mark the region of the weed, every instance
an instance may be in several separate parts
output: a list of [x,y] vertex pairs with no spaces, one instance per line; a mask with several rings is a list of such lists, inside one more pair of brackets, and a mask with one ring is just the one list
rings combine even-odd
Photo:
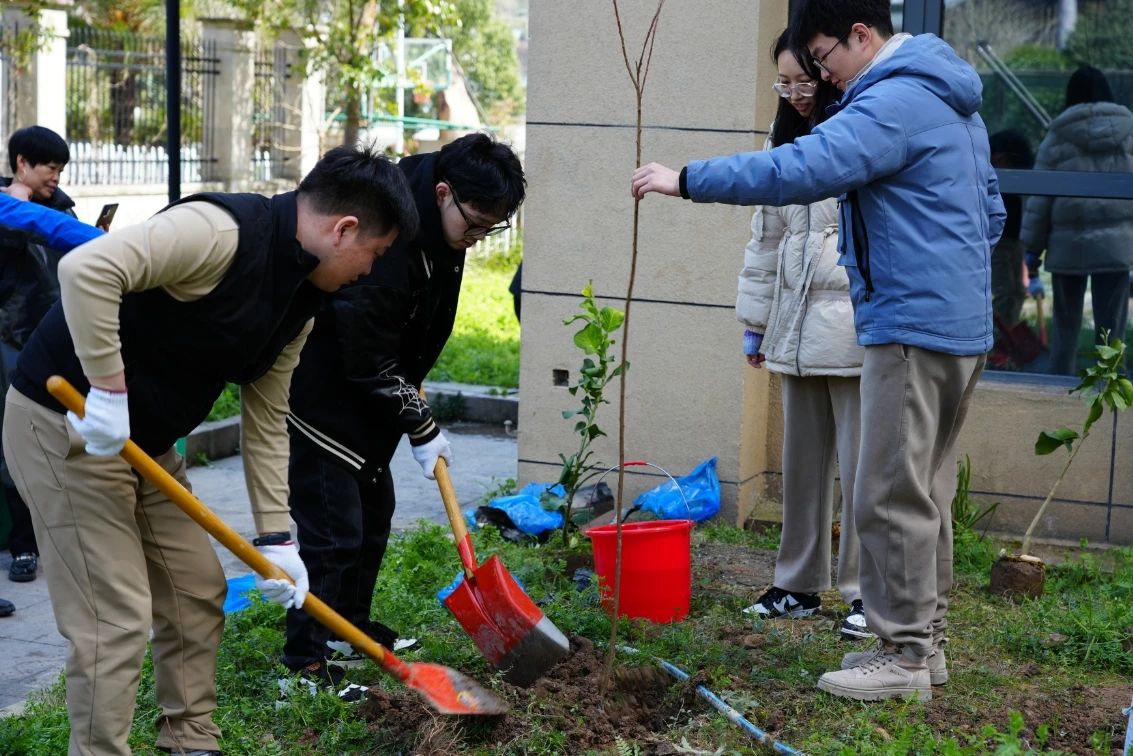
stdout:
[[213,407],[206,419],[208,421],[214,421],[237,416],[240,414],[240,387],[232,383],[227,383],[222,393],[214,403]]
[[974,531],[977,524],[994,513],[999,506],[998,501],[982,508],[970,497],[971,464],[970,457],[966,455],[957,462],[957,485],[951,508],[954,531],[959,530]]
[[434,420],[440,423],[449,423],[463,419],[466,413],[466,402],[462,392],[458,391],[454,395],[442,394],[432,396],[430,400],[430,409]]

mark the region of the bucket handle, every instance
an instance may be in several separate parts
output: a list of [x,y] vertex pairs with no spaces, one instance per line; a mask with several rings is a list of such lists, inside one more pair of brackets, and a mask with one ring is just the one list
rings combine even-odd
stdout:
[[[681,496],[683,502],[685,506],[689,521],[692,521],[691,510],[682,487],[673,475],[659,465],[643,460],[626,461],[623,465],[615,465],[607,469],[600,475],[591,492],[588,506],[592,506],[595,495],[603,479],[610,473],[622,467],[648,466],[656,469],[663,473],[673,482]],[[623,525],[633,513],[640,510],[642,506],[634,504],[625,514],[622,519]]]

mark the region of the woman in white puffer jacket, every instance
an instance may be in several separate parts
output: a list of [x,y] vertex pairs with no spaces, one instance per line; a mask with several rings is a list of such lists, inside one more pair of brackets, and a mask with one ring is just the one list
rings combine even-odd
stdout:
[[[852,609],[841,625],[842,635],[854,638],[872,637],[866,626],[858,579],[859,542],[853,520],[853,486],[859,446],[860,420],[859,382],[864,351],[857,343],[847,275],[838,262],[837,202],[833,198],[808,205],[756,208],[752,220],[752,238],[745,251],[745,265],[739,277],[736,317],[747,326],[744,351],[750,365],[781,373],[784,424],[783,463],[783,528],[773,586],[745,611],[769,617],[810,615],[820,607],[819,591],[830,589],[831,524],[836,463],[841,473],[843,500],[837,583],[841,596]],[[818,75],[807,57],[790,51],[785,31],[773,50],[779,74],[774,88],[782,99],[766,148],[777,146],[809,133],[825,116],[825,108],[838,92]]]

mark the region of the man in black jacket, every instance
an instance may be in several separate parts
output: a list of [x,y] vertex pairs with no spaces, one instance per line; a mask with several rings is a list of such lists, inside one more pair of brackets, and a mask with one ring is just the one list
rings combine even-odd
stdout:
[[[311,589],[349,620],[389,647],[397,635],[370,618],[371,601],[390,530],[396,500],[388,464],[403,434],[408,435],[415,458],[429,479],[440,456],[451,462],[451,447],[417,390],[444,347],[454,323],[466,250],[485,236],[505,230],[525,195],[523,170],[512,149],[481,133],[459,138],[437,152],[404,158],[399,164],[408,179],[420,217],[420,232],[414,240],[401,237],[365,278],[335,294],[321,307],[292,382],[289,424],[292,440],[289,472],[291,513],[298,527],[299,551],[308,567]],[[332,638],[304,612],[289,610],[283,662],[292,670],[334,686],[342,671],[325,663],[332,650],[342,661],[358,657],[349,644]]]

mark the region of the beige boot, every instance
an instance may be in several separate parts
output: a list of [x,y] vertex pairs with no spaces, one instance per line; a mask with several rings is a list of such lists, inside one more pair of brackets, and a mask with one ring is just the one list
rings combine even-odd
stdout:
[[[944,649],[947,639],[943,637],[934,642],[931,653],[925,660],[930,674],[931,685],[937,686],[946,684],[949,678],[946,655]],[[895,650],[895,647],[880,642],[873,650],[861,652],[851,652],[844,655],[841,664],[843,671],[866,663],[879,654]]]

